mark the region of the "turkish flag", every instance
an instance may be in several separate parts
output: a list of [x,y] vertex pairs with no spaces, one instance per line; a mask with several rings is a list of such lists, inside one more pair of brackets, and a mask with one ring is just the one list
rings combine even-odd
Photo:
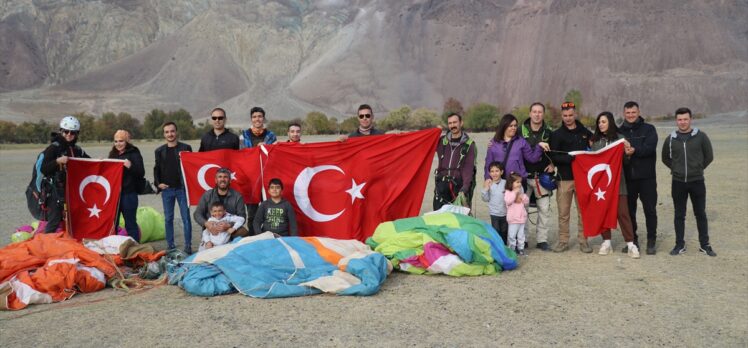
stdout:
[[242,194],[245,203],[260,203],[260,193],[254,191],[254,187],[260,187],[259,175],[260,171],[260,163],[259,148],[249,148],[241,150],[217,150],[205,152],[180,152],[183,177],[188,200],[190,205],[197,205],[204,192],[213,188],[215,184],[215,174],[218,169],[224,167],[231,171],[230,187]]
[[124,160],[105,159],[101,160],[80,158],[69,158],[67,164],[67,176],[65,193],[67,202],[70,222],[70,233],[74,238],[81,240],[85,238],[94,239],[100,239],[114,233],[114,223],[118,210],[124,164]]
[[624,140],[620,139],[602,149],[592,152],[584,151],[573,151],[568,154],[575,156],[572,162],[572,167],[578,204],[582,217],[585,237],[591,237],[596,236],[606,229],[612,229],[616,227],[620,183]]
[[260,156],[265,158],[262,179],[266,188],[271,178],[279,178],[283,183],[283,197],[294,205],[300,236],[323,236],[341,239],[357,239],[362,241],[369,237],[381,222],[419,215],[437,142],[441,132],[437,128],[414,132],[350,138],[343,142],[328,142],[304,144],[281,144],[266,146],[267,155],[263,152]]

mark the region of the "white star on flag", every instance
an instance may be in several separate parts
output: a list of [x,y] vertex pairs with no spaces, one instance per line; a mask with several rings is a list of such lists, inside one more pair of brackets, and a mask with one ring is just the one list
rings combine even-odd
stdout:
[[230,181],[232,181],[236,180],[236,172],[231,172],[230,179]]
[[95,203],[92,208],[87,208],[87,209],[90,213],[89,218],[95,216],[98,218],[99,218],[99,214],[102,210],[97,207]]
[[603,191],[599,188],[598,187],[598,191],[593,193],[597,196],[597,201],[604,200],[605,200],[605,196],[604,196],[606,192],[607,191]]
[[365,182],[359,185],[357,184],[356,183],[354,179],[352,179],[352,187],[348,190],[345,191],[351,196],[351,204],[352,202],[352,205],[356,198],[364,199],[364,197],[361,192],[362,189],[366,183]]

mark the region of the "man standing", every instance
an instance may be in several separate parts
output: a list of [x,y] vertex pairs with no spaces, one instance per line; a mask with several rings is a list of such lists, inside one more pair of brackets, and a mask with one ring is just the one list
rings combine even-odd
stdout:
[[[216,172],[215,181],[215,187],[203,193],[193,214],[193,217],[196,223],[210,232],[222,232],[227,231],[233,226],[225,222],[217,222],[207,221],[210,217],[210,206],[215,202],[220,202],[224,205],[226,212],[242,217],[246,219],[246,212],[243,198],[239,192],[230,188],[230,179],[231,173],[229,169],[225,168],[221,168]],[[245,236],[249,235],[248,231],[244,226],[231,233],[232,238],[238,236]]]
[[[548,225],[550,218],[550,196],[553,194],[540,185],[540,173],[555,173],[555,166],[550,162],[548,155],[544,153],[539,162],[535,163],[525,161],[524,164],[528,174],[527,181],[530,191],[530,195],[534,196],[537,208],[538,217],[537,222],[536,247],[544,251],[550,251],[547,241]],[[533,147],[542,142],[548,143],[553,129],[544,122],[545,107],[542,103],[536,102],[530,106],[529,118],[523,124],[521,128],[521,134],[528,142]],[[529,236],[529,228],[530,224],[525,224],[525,235]]]
[[265,118],[265,111],[260,107],[254,107],[250,110],[251,124],[251,128],[242,131],[240,137],[242,148],[249,148],[254,147],[262,143],[267,144],[274,144],[277,140],[276,135],[264,126]]
[[568,244],[570,236],[570,213],[572,201],[574,202],[577,211],[578,227],[578,239],[580,250],[584,253],[591,253],[592,249],[589,245],[584,235],[583,224],[577,201],[575,186],[571,164],[574,158],[567,152],[587,150],[592,133],[580,122],[576,120],[575,105],[571,102],[565,102],[561,104],[562,125],[551,134],[550,144],[553,162],[557,165],[559,179],[557,192],[558,220],[559,229],[558,236],[558,242],[554,248],[553,252],[562,252],[568,250]]
[[341,135],[338,141],[344,141],[351,137],[356,137],[372,135],[381,135],[386,133],[373,127],[373,121],[374,115],[371,107],[367,104],[363,104],[359,106],[358,110],[359,128],[347,135]]
[[294,122],[289,125],[288,130],[288,138],[287,142],[296,143],[300,143],[301,139],[301,125],[298,123]]
[[686,210],[687,201],[690,196],[697,225],[700,246],[699,251],[713,257],[717,255],[710,246],[708,232],[708,223],[705,210],[706,196],[706,190],[704,180],[704,171],[713,160],[713,152],[710,140],[706,134],[698,129],[691,126],[692,116],[691,110],[685,107],[675,110],[677,127],[664,142],[662,149],[662,161],[671,170],[672,180],[671,192],[674,208],[674,225],[676,237],[676,243],[670,255],[678,255],[684,253],[686,249],[684,237]]
[[[619,130],[630,144],[624,151],[629,161],[624,161],[624,170],[628,195],[628,205],[634,233],[634,244],[640,249],[638,241],[636,216],[637,206],[637,199],[641,200],[646,221],[647,233],[647,244],[646,253],[653,256],[656,252],[656,241],[657,219],[656,207],[657,201],[656,162],[656,150],[658,139],[655,127],[645,121],[640,115],[639,105],[632,100],[624,104],[624,121]],[[627,253],[629,247],[625,246],[621,252]]]
[[231,132],[229,129],[225,128],[226,120],[226,113],[224,109],[220,108],[216,108],[211,111],[211,117],[213,125],[213,129],[207,132],[201,139],[199,150],[199,152],[203,152],[220,149],[239,149],[239,137]]
[[174,208],[175,200],[178,204],[184,232],[184,249],[186,253],[191,254],[192,228],[183,180],[179,152],[192,152],[191,146],[178,141],[178,134],[177,125],[170,121],[165,123],[162,128],[166,143],[155,150],[154,182],[162,196],[162,200],[165,218],[165,231],[168,249],[176,249],[174,238]]
[[459,194],[463,194],[467,207],[471,209],[472,197],[475,185],[477,151],[475,143],[462,129],[463,123],[461,115],[454,113],[447,117],[448,132],[440,138],[436,148],[436,153],[438,162],[435,174],[435,189],[433,203],[434,210],[440,209],[443,205],[452,203]]

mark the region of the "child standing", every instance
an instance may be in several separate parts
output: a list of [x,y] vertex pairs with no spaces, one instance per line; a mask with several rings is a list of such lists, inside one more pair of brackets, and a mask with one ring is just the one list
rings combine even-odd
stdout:
[[481,198],[484,202],[488,202],[488,206],[492,227],[497,231],[504,242],[508,244],[507,235],[508,228],[507,221],[507,208],[504,199],[504,194],[506,182],[503,178],[503,166],[498,162],[492,162],[489,166],[489,173],[490,179],[485,180],[481,194]]
[[202,251],[210,248],[228,243],[233,232],[242,227],[245,221],[243,217],[226,212],[224,205],[219,201],[210,204],[210,212],[211,216],[208,221],[225,223],[232,226],[228,230],[217,232],[211,232],[207,229],[203,230],[202,234],[201,243],[198,251]]
[[273,178],[269,182],[268,190],[269,198],[260,204],[253,221],[254,230],[258,233],[268,231],[272,232],[278,236],[296,236],[298,234],[294,210],[290,203],[282,198],[283,185],[281,180],[277,178]]
[[524,226],[527,219],[526,207],[529,203],[529,197],[523,192],[522,183],[522,177],[516,173],[512,173],[509,177],[506,185],[512,189],[505,191],[504,200],[506,204],[507,212],[506,218],[508,223],[508,235],[509,247],[515,249],[519,255],[526,255],[524,250],[525,238]]

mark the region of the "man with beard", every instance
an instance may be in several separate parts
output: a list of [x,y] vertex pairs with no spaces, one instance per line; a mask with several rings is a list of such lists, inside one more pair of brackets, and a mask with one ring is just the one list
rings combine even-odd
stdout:
[[[639,105],[632,100],[624,104],[624,121],[619,130],[630,144],[624,151],[628,161],[624,161],[624,171],[628,196],[629,214],[633,225],[634,243],[639,249],[636,214],[637,210],[637,200],[641,200],[645,216],[647,232],[647,241],[646,254],[654,255],[656,251],[657,211],[656,213],[657,197],[656,166],[656,157],[658,138],[655,127],[644,120],[640,115]],[[628,247],[624,247],[623,252],[628,252]]]
[[[196,223],[208,231],[217,233],[227,231],[232,228],[231,224],[224,222],[217,222],[207,221],[210,217],[210,206],[215,202],[221,202],[225,208],[226,212],[242,217],[246,219],[246,212],[243,198],[239,192],[230,188],[230,179],[231,173],[229,169],[225,168],[220,168],[217,172],[215,178],[215,184],[214,188],[207,191],[202,195],[194,212],[193,217]],[[231,234],[232,238],[239,236],[249,236],[247,228],[242,226]]]
[[191,146],[178,141],[177,125],[170,121],[165,123],[162,128],[166,143],[155,150],[154,183],[161,194],[165,218],[165,232],[168,249],[175,249],[176,245],[174,241],[174,204],[178,202],[184,233],[184,250],[191,251],[192,226],[189,214],[189,207],[184,186],[179,153],[184,152],[192,152]]
[[475,185],[477,149],[473,140],[462,130],[463,123],[461,115],[454,113],[447,117],[448,132],[440,138],[436,148],[436,153],[438,161],[435,177],[436,182],[433,203],[433,209],[438,210],[444,205],[453,203],[459,194],[463,194],[465,199],[465,206],[471,208],[472,197]]

